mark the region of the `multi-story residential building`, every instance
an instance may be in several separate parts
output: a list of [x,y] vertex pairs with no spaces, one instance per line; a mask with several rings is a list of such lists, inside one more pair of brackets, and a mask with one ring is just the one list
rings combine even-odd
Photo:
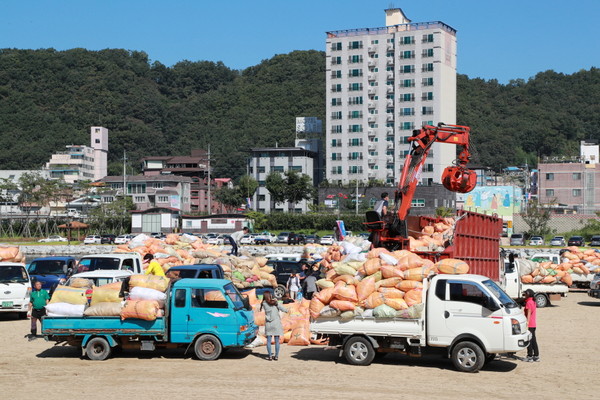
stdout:
[[[188,177],[168,175],[146,176],[138,175],[136,176],[126,176],[125,181],[126,189],[125,194],[131,197],[138,211],[144,211],[151,208],[170,208],[179,210],[183,212],[191,212],[191,190],[192,178]],[[124,180],[123,176],[107,176],[100,180],[105,183],[110,190],[101,193],[101,202],[108,203],[115,201],[117,197],[123,195]]]
[[[347,183],[353,180],[364,181],[378,179],[392,185],[398,181],[405,158],[409,151],[408,137],[424,124],[435,125],[440,122],[454,125],[456,118],[456,30],[441,22],[412,23],[398,7],[386,10],[386,27],[364,28],[327,32],[326,47],[326,94],[326,177],[331,182]],[[442,170],[456,158],[455,145],[435,143],[421,175],[422,184],[440,183]]]
[[108,138],[108,129],[101,127],[91,127],[91,142],[90,146],[80,145],[66,145],[66,151],[53,154],[50,160],[45,167],[52,179],[62,179],[67,183],[72,184],[81,181],[95,181],[107,176]]
[[266,187],[266,179],[270,172],[279,172],[283,174],[289,170],[292,170],[309,176],[316,187],[319,183],[319,160],[318,145],[319,141],[316,139],[297,139],[294,147],[252,148],[252,157],[249,161],[249,173],[258,181],[259,186],[253,198],[252,208],[258,211],[268,213],[272,211],[285,212],[283,211],[306,212],[308,209],[308,205],[312,203],[312,200],[304,200],[293,205],[287,202],[276,204],[272,202],[270,194]]
[[539,188],[538,195],[540,203],[555,208],[568,208],[580,214],[588,214],[600,210],[600,186],[595,184],[600,181],[600,165],[598,161],[600,157],[600,147],[596,141],[583,140],[580,146],[580,157],[570,158],[550,157],[539,164]]

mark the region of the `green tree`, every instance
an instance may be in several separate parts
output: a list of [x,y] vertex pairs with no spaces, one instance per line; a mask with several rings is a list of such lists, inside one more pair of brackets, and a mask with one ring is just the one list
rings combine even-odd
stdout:
[[238,188],[231,188],[224,186],[215,191],[215,199],[220,203],[224,205],[230,213],[244,203],[244,198]]
[[274,205],[279,204],[285,202],[286,198],[286,184],[284,179],[281,173],[277,172],[270,172],[267,176],[265,181],[265,185],[270,194],[272,206],[271,208],[274,208]]
[[291,208],[294,210],[295,204],[303,200],[309,200],[315,196],[315,189],[309,176],[305,174],[300,174],[292,170],[288,170],[285,174],[284,185],[285,183],[285,199],[291,204]]
[[257,181],[253,177],[249,175],[243,175],[238,181],[237,189],[239,190],[240,194],[244,199],[249,197],[252,198],[259,186]]
[[528,235],[536,235],[543,236],[552,233],[552,232],[548,224],[551,216],[549,209],[543,207],[535,200],[531,200],[528,204],[527,208],[523,215],[523,219],[525,223],[529,226]]

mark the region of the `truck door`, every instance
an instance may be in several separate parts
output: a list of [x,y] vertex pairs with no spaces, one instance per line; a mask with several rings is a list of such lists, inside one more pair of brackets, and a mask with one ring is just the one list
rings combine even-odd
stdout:
[[189,337],[187,328],[189,316],[190,292],[189,288],[176,288],[171,298],[170,319],[170,341],[176,343],[189,343],[192,338]]
[[189,319],[187,323],[187,331],[188,337],[192,338],[198,333],[212,333],[218,336],[224,346],[230,346],[237,343],[237,336],[239,332],[239,325],[237,320],[235,311],[231,308],[222,290],[218,289],[191,289],[191,307],[189,307]]
[[508,260],[500,260],[505,262],[504,282],[503,280],[504,286],[500,285],[510,297],[514,299],[520,297],[520,286],[519,275],[518,260]]
[[490,303],[497,304],[493,298],[489,295],[485,289],[476,282],[463,281],[459,280],[448,280],[446,294],[445,310],[444,315],[446,323],[446,327],[452,339],[462,334],[472,334],[482,340],[487,349],[500,349],[504,348],[504,339],[503,314],[500,308],[496,311],[492,311],[487,308]]

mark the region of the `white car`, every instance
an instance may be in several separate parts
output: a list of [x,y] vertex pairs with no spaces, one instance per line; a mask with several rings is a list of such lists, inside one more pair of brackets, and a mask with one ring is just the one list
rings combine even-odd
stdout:
[[133,239],[134,236],[132,235],[120,235],[114,240],[114,244],[126,244]]
[[119,270],[94,270],[75,274],[70,277],[66,284],[66,287],[70,285],[72,279],[77,278],[82,278],[94,281],[94,286],[99,286],[116,282],[120,282],[131,275],[131,271]]
[[83,243],[86,244],[101,244],[101,236],[99,235],[89,235],[87,236],[86,236]]
[[277,240],[277,236],[274,235],[269,232],[262,232],[262,233],[256,235],[255,242],[257,238],[258,239],[261,239],[269,243],[275,243]]
[[326,235],[321,238],[320,243],[322,245],[333,245],[335,241],[334,237],[331,235]]
[[529,246],[540,246],[544,245],[544,240],[542,237],[538,236],[534,236],[530,238],[529,242]]
[[258,236],[255,234],[246,234],[248,235],[244,235],[240,240],[240,244],[245,245],[249,245],[254,244],[254,239]]
[[214,237],[209,237],[206,242],[207,244],[218,245],[222,245],[224,244],[224,240],[223,236],[212,236]]
[[30,296],[32,289],[30,277],[24,265],[19,263],[9,262],[0,262],[0,296],[0,313],[5,312],[17,312],[21,319],[27,318]]
[[41,243],[60,242],[67,242],[68,240],[67,238],[57,235],[52,235],[47,238],[41,239],[37,241]]

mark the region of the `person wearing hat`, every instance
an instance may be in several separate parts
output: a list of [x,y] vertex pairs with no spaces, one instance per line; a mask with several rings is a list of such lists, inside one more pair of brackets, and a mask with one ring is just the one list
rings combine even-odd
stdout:
[[527,318],[528,326],[529,330],[531,334],[531,339],[528,346],[527,351],[527,357],[524,361],[531,362],[540,362],[539,351],[536,338],[537,318],[537,305],[534,297],[535,293],[532,289],[528,289],[524,292],[525,300],[525,306],[524,311]]

